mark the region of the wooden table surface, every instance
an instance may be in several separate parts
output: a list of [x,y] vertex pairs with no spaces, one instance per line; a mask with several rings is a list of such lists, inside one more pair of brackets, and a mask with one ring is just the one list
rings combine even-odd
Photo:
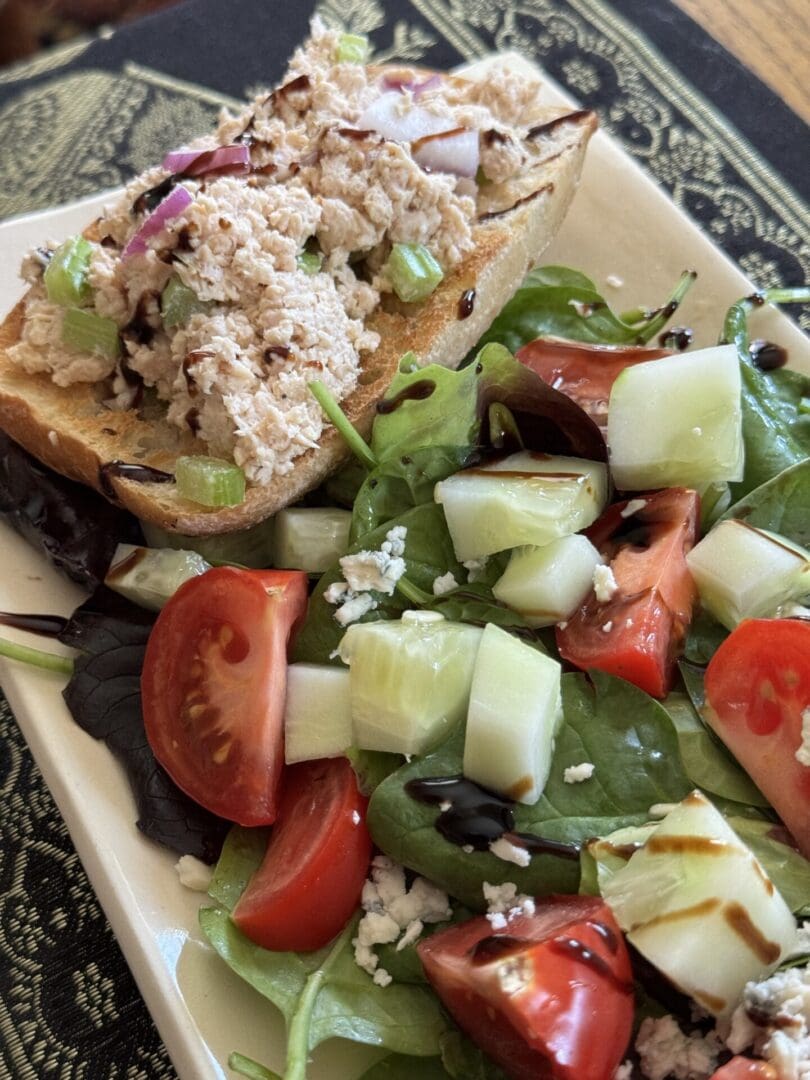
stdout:
[[798,114],[810,124],[810,5],[810,0],[674,0],[680,7],[775,91]]

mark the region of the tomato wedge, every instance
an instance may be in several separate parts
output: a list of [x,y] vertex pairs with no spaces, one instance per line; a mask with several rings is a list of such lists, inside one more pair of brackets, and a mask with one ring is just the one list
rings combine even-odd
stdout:
[[345,757],[297,764],[287,768],[279,811],[261,867],[255,872],[232,914],[233,921],[251,940],[268,949],[282,951],[310,951],[322,947],[344,928],[358,904],[370,862],[372,843],[364,818],[368,800],[359,793],[353,769]]
[[214,813],[247,826],[272,823],[276,817],[278,788],[283,764],[283,717],[286,683],[287,646],[293,629],[307,610],[307,574],[297,571],[250,571],[222,566],[185,583],[162,609],[148,641],[141,683],[146,734],[156,758],[183,792]]
[[616,378],[626,367],[670,355],[673,350],[646,346],[610,346],[575,342],[554,338],[540,338],[521,347],[515,355],[521,363],[535,371],[543,380],[575,401],[602,430],[606,429],[608,404],[611,388]]
[[777,1072],[769,1063],[737,1056],[733,1058],[714,1073],[709,1080],[777,1080]]
[[706,720],[775,808],[805,856],[810,858],[810,746],[802,738],[810,723],[810,623],[798,619],[744,620],[716,651],[706,670],[705,683],[707,701]]
[[431,935],[417,946],[426,976],[461,1028],[514,1080],[610,1080],[625,1053],[631,1033],[634,1004],[631,964],[622,935],[608,907],[598,897],[558,896],[536,901],[535,915],[511,917],[506,928],[495,932],[486,917],[475,918]]
[[675,661],[691,620],[696,589],[684,557],[697,540],[699,497],[692,489],[674,488],[638,497],[627,516],[628,501],[612,505],[586,533],[609,564],[619,591],[610,599],[600,602],[593,590],[578,611],[556,630],[557,644],[562,657],[583,670],[594,668],[626,679],[655,697],[664,697],[670,688]]

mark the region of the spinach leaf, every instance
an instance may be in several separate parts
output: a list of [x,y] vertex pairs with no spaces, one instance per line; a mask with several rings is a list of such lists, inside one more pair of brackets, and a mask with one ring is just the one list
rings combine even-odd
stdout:
[[233,971],[271,1001],[282,1012],[287,1022],[288,1046],[285,1080],[304,1080],[308,1053],[324,1039],[339,1037],[386,1048],[403,1055],[430,1056],[439,1054],[439,1037],[446,1027],[439,1003],[431,991],[421,986],[396,985],[380,988],[354,961],[352,942],[359,920],[355,916],[339,936],[324,948],[311,953],[271,952],[253,943],[234,926],[229,915],[249,877],[259,865],[266,845],[266,831],[234,827],[228,836],[209,893],[219,906],[200,909],[200,924],[208,940]]
[[716,651],[729,634],[728,630],[706,611],[701,610],[694,617],[688,631],[684,649],[684,656],[692,664],[707,665]]
[[212,863],[218,855],[229,824],[204,809],[179,790],[157,762],[146,738],[141,708],[140,679],[147,639],[155,616],[106,590],[99,590],[73,614],[59,639],[85,651],[75,659],[74,673],[62,695],[76,723],[95,738],[103,740],[123,766],[134,794],[138,815],[137,826],[147,837],[181,854],[191,854]]
[[427,447],[478,447],[492,450],[489,432],[489,409],[494,404],[503,405],[511,413],[525,448],[555,454],[564,454],[602,461],[606,460],[606,448],[600,430],[581,408],[568,397],[551,387],[532,371],[514,359],[509,350],[491,343],[480,352],[472,364],[455,372],[432,364],[416,371],[397,374],[378,409],[396,401],[396,407],[378,414],[373,425],[371,446],[379,461]]
[[357,918],[353,919],[335,940],[319,951],[308,953],[272,952],[255,945],[234,926],[225,908],[212,907],[200,909],[200,925],[211,945],[234,971],[283,1012],[288,1028],[288,1051],[285,1080],[303,1080],[308,1053],[326,1039],[336,1037],[387,1048],[400,1054],[430,1057],[439,1053],[439,1037],[447,1026],[437,999],[426,987],[392,984],[382,989],[354,961],[352,942],[357,930]]
[[772,289],[737,302],[729,311],[724,324],[723,341],[735,344],[739,355],[742,385],[743,436],[745,448],[745,470],[743,480],[731,485],[732,499],[736,501],[785,470],[810,456],[810,426],[799,410],[801,395],[806,393],[810,380],[781,375],[776,378],[758,368],[751,356],[748,317],[752,309],[766,303],[810,301],[810,289]]
[[[404,556],[408,581],[431,596],[434,579],[451,570],[459,580],[464,573],[456,558],[441,507],[431,502],[413,508],[362,537],[350,549],[350,553],[364,549],[378,549],[384,540],[388,530],[397,524],[407,527]],[[337,565],[322,577],[310,599],[306,620],[295,643],[293,654],[295,660],[326,664],[335,662],[331,655],[337,647],[345,631],[334,619],[335,607],[324,600],[322,596],[329,585],[343,578]],[[414,605],[396,591],[391,597],[374,593],[379,602],[378,608],[368,613],[361,621],[375,621],[381,619],[397,619],[405,609]]]
[[358,786],[362,794],[369,796],[381,782],[394,772],[402,765],[404,758],[399,754],[351,748],[346,751],[345,756],[349,759],[356,776]]
[[531,272],[515,295],[501,311],[479,343],[479,348],[490,342],[500,342],[513,352],[539,337],[556,337],[596,344],[643,344],[656,335],[673,315],[694,280],[694,274],[685,273],[666,302],[654,311],[639,310],[622,317],[614,314],[591,280],[580,274],[563,267],[545,267]]
[[433,491],[436,483],[472,463],[478,456],[473,446],[448,446],[424,447],[383,459],[375,470],[369,473],[358,493],[354,504],[350,540],[354,542],[380,526],[415,506],[433,501]]
[[456,590],[438,599],[430,607],[443,614],[447,620],[464,622],[483,627],[489,622],[509,630],[528,644],[542,651],[547,651],[538,631],[531,628],[523,617],[504,604],[495,599],[490,588],[482,584],[477,583],[463,585]]
[[420,1080],[445,1080],[453,1074],[448,1074],[438,1057],[415,1060],[412,1056],[391,1055],[376,1064],[362,1074],[361,1080],[414,1080],[414,1074],[418,1073]]
[[769,530],[805,547],[810,547],[810,457],[784,470],[737,501],[722,517],[742,520],[753,526]]
[[507,1080],[506,1074],[485,1056],[477,1046],[459,1031],[453,1029],[441,1037],[442,1061],[448,1075],[458,1080]]
[[705,725],[699,715],[704,703],[702,696],[702,673],[690,665],[684,665],[684,679],[687,680],[686,668],[690,675],[691,694],[674,689],[663,702],[677,733],[679,750],[684,770],[693,784],[711,794],[726,800],[762,807],[769,805],[765,798],[719,740]]
[[729,816],[728,821],[744,843],[748,845],[759,860],[790,909],[797,914],[810,915],[810,862],[787,842],[789,838],[781,827],[771,822],[744,817]]
[[[623,826],[645,822],[650,805],[681,800],[693,786],[680,764],[677,736],[666,710],[642,691],[623,681],[595,671],[590,678],[576,673],[562,676],[564,721],[557,738],[550,778],[539,801],[533,806],[515,805],[515,830],[562,841],[580,843]],[[515,882],[521,891],[535,895],[578,890],[579,864],[553,855],[535,855],[527,869],[504,862],[487,851],[470,854],[443,838],[434,826],[438,810],[407,795],[405,784],[416,777],[457,775],[462,772],[463,733],[458,731],[432,753],[401,768],[377,788],[370,802],[368,821],[375,843],[389,856],[434,881],[473,910],[483,910],[482,883]],[[597,765],[593,779],[584,784],[564,784],[564,768],[587,761]]]
[[64,477],[47,468],[0,431],[0,516],[52,563],[55,568],[88,589],[94,589],[102,582],[119,542],[143,543],[141,531],[135,518],[112,504],[91,488]]

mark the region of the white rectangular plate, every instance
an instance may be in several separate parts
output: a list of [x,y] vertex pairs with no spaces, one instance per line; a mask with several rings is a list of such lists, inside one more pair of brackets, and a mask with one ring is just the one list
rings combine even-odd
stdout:
[[[201,897],[182,888],[173,869],[174,858],[142,837],[134,827],[134,806],[121,770],[104,746],[83,733],[71,720],[61,698],[63,679],[0,660],[0,681],[27,741],[66,822],[81,859],[182,1080],[209,1080],[226,1077],[228,1052],[236,1049],[278,1069],[283,1062],[284,1032],[279,1016],[267,1002],[229,972],[203,940],[195,918]],[[592,276],[616,309],[662,301],[683,269],[697,269],[699,280],[678,315],[678,321],[693,328],[697,346],[715,343],[727,306],[753,289],[748,280],[606,134],[599,133],[592,141],[579,192],[559,236],[544,257],[544,262],[568,265]],[[3,574],[0,584],[0,610],[68,614],[82,599],[81,591],[61,578],[15,534],[0,525]],[[23,292],[15,273],[23,251],[46,237],[61,239],[87,224],[99,211],[104,195],[0,225],[0,311],[8,310]],[[315,1052],[311,1080],[352,1080],[368,1066],[375,1052],[334,1041]],[[772,308],[755,313],[756,334],[786,346],[793,366],[810,372],[810,344],[791,322]],[[547,100],[569,104],[571,99],[554,86],[548,86]],[[6,632],[22,642],[33,643],[30,634]],[[513,65],[537,70],[525,60],[514,56]],[[609,276],[623,283],[614,289],[604,283]]]

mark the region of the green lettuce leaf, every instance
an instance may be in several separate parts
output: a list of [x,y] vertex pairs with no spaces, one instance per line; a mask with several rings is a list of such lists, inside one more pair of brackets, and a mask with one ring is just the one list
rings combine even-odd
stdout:
[[654,311],[636,311],[623,316],[616,315],[590,279],[579,273],[563,267],[551,266],[533,270],[527,277],[521,287],[496,318],[479,343],[478,348],[490,342],[500,342],[513,352],[539,337],[556,337],[596,344],[644,344],[660,332],[671,317],[694,280],[693,275],[683,274],[671,297]]
[[445,1069],[439,1057],[416,1060],[412,1057],[399,1055],[391,1055],[376,1064],[362,1074],[361,1080],[413,1080],[417,1072],[420,1080],[446,1080],[451,1075]]
[[[564,721],[557,740],[550,778],[541,799],[533,806],[515,806],[515,830],[576,844],[624,826],[646,822],[651,804],[679,801],[693,786],[680,763],[677,734],[665,709],[642,691],[621,680],[594,671],[591,679],[575,673],[562,676]],[[465,853],[462,848],[444,839],[434,826],[438,810],[413,798],[404,791],[407,781],[421,777],[458,775],[462,772],[463,733],[457,732],[434,752],[399,769],[376,789],[369,807],[368,822],[375,842],[386,854],[432,880],[473,910],[483,910],[482,884],[514,881],[521,891],[535,895],[578,891],[579,862],[549,855],[535,855],[527,869],[503,861],[488,852]],[[588,761],[596,765],[593,779],[583,784],[564,784],[564,768]]]

